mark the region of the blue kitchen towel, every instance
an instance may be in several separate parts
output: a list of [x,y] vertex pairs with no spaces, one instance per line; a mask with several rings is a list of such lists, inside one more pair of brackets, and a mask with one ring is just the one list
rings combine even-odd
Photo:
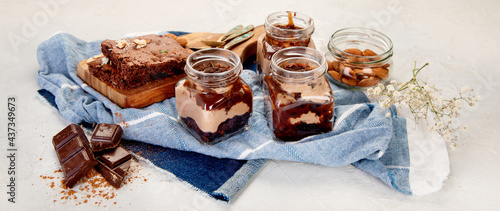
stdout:
[[[409,158],[405,119],[397,116],[394,108],[389,111],[382,110],[376,103],[370,103],[363,92],[342,89],[332,84],[336,102],[334,128],[332,132],[309,137],[297,144],[285,144],[273,141],[272,134],[264,115],[263,93],[254,71],[245,69],[240,76],[251,86],[254,96],[254,106],[249,129],[243,133],[236,135],[225,141],[212,146],[201,144],[176,121],[175,97],[168,99],[141,109],[122,109],[83,82],[76,74],[76,67],[79,62],[100,53],[99,41],[85,42],[69,34],[59,33],[39,45],[37,55],[40,67],[38,81],[41,87],[54,95],[55,103],[61,115],[73,123],[90,122],[103,122],[120,124],[124,130],[124,139],[137,141],[177,150],[195,152],[219,158],[227,158],[241,160],[274,159],[310,163],[328,166],[341,166],[352,164],[370,174],[379,178],[384,182],[399,191],[408,194],[412,194],[409,184]],[[385,117],[386,112],[391,112],[391,117]]]

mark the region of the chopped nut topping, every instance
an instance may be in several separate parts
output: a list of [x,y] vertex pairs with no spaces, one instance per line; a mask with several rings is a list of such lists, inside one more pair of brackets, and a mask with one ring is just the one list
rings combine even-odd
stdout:
[[123,39],[118,41],[117,40],[117,45],[115,46],[119,48],[122,49],[128,45],[127,41]]
[[93,62],[94,61],[101,57],[103,57],[103,56],[102,52],[101,54],[93,56],[92,58],[87,59],[87,63]]
[[100,60],[102,61],[101,65],[108,64],[110,62],[109,58],[105,57],[104,57]]
[[138,49],[146,46],[147,45],[147,41],[143,39],[136,39],[135,38],[134,43],[137,44],[136,48]]

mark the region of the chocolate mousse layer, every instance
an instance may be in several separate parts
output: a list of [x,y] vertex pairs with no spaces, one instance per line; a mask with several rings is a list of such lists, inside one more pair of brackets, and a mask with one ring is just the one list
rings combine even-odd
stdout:
[[180,81],[176,90],[176,104],[179,116],[182,123],[186,127],[199,136],[202,142],[213,144],[223,140],[222,137],[237,132],[247,124],[252,112],[252,93],[250,87],[244,83],[242,79],[238,79],[233,83],[224,88],[206,89],[188,80]]

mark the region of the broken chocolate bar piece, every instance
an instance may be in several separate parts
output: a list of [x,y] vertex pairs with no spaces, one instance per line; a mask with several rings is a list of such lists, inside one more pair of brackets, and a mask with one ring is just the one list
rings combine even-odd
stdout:
[[130,166],[132,155],[128,151],[121,147],[116,147],[118,148],[108,150],[103,152],[101,156],[97,158],[99,164],[95,167],[98,172],[112,185],[116,188],[119,188]]
[[94,157],[90,148],[88,140],[83,131],[82,128],[72,123],[53,137],[53,144],[65,176],[64,183],[67,187],[71,188],[91,169],[97,164],[97,162]]
[[100,123],[95,126],[93,134],[90,140],[91,145],[94,152],[97,152],[108,149],[115,148],[118,146],[121,140],[123,133],[123,132],[122,128],[118,125],[114,124],[110,124]]

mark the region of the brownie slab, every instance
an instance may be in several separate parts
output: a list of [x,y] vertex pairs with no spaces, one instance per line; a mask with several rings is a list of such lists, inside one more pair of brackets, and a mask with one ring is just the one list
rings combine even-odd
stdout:
[[103,54],[94,57],[87,60],[88,69],[93,76],[115,88],[122,90],[130,90],[144,85],[154,81],[164,80],[175,75],[183,74],[186,60],[190,52],[181,46],[175,36],[169,34],[164,36],[156,35],[147,35],[131,38],[126,38],[118,41],[112,40],[104,40],[101,44],[101,50]]
[[154,73],[162,72],[167,73],[172,72],[176,69],[183,69],[185,64],[186,59],[190,53],[178,43],[172,36],[162,35],[164,36],[151,34],[132,38],[126,38],[117,41],[108,39],[103,41],[101,44],[101,51],[105,57],[109,58],[112,64],[121,71],[125,71],[129,72],[141,70],[145,68]]

